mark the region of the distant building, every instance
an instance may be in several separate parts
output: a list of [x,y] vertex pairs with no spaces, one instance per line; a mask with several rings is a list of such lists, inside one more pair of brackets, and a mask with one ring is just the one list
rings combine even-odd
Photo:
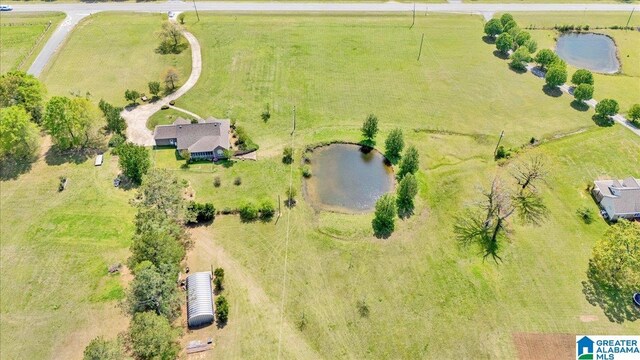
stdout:
[[224,151],[230,149],[230,121],[226,119],[222,120],[211,118],[194,123],[182,118],[177,118],[172,125],[157,125],[154,131],[154,138],[156,146],[175,146],[179,152],[188,151],[192,159],[202,159],[217,160],[225,157]]
[[606,213],[609,220],[617,220],[621,218],[630,219],[640,219],[640,179],[630,177],[623,180],[600,180],[594,182],[593,194],[597,202]]
[[213,297],[211,281],[211,274],[208,272],[197,272],[187,277],[186,281],[187,293],[187,309],[188,327],[199,327],[204,325],[211,324],[214,320],[213,301]]

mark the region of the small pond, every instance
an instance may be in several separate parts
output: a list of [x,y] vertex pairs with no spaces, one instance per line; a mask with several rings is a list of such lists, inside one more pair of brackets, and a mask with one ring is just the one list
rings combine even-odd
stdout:
[[329,210],[353,212],[363,212],[373,209],[378,198],[384,194],[393,190],[395,181],[392,167],[386,165],[384,156],[374,149],[366,153],[362,151],[360,146],[348,144],[334,144],[315,149],[311,161],[312,177],[305,181],[305,194],[314,206]]
[[619,70],[620,64],[616,55],[616,46],[613,40],[606,35],[590,33],[569,33],[559,37],[556,46],[556,52],[558,56],[574,67],[587,69],[593,71],[603,73],[614,73]]

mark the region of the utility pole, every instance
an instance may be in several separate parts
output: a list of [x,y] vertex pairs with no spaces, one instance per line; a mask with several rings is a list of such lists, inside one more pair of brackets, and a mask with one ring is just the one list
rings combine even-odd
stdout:
[[296,108],[294,105],[293,110],[293,129],[291,133],[291,135],[293,135],[295,131],[296,125]]
[[422,35],[421,42],[420,46],[419,53],[417,60],[419,61],[420,59],[423,45],[424,37],[424,32]]
[[632,16],[635,9],[635,7],[633,7],[631,12],[627,22],[626,25],[627,28],[628,26]]
[[200,21],[199,16],[197,9],[195,0],[193,0],[193,3],[197,18],[198,23]]
[[497,144],[495,149],[494,150],[494,157],[495,157],[499,146],[502,139],[504,135],[504,130],[502,130]]
[[414,26],[415,22],[416,9],[416,5],[414,1],[413,13],[412,18],[412,23],[410,27],[410,29]]

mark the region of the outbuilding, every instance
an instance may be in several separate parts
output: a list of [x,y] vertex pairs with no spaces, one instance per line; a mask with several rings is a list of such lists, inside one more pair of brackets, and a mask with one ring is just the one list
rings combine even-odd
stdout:
[[101,166],[103,163],[103,156],[104,155],[100,154],[98,156],[97,154],[94,165],[97,166]]
[[212,287],[211,283],[212,277],[210,272],[196,272],[186,278],[187,296],[187,309],[188,327],[199,327],[214,322],[213,300]]

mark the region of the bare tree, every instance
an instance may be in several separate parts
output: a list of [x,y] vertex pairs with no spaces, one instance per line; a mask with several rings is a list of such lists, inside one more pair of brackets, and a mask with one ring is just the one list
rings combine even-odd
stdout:
[[544,165],[540,158],[533,158],[527,162],[515,166],[512,173],[515,183],[512,189],[503,183],[499,177],[495,177],[489,189],[483,192],[483,199],[472,208],[456,219],[454,226],[454,231],[459,242],[465,246],[476,244],[482,249],[484,258],[491,256],[495,261],[502,260],[498,254],[500,250],[502,242],[508,239],[510,232],[508,219],[517,212],[521,221],[526,224],[539,224],[545,219],[547,210],[536,188],[537,183],[543,180],[545,175]]
[[179,80],[179,77],[176,69],[172,67],[172,68],[167,69],[166,73],[165,74],[165,84],[167,88],[171,91],[175,90],[176,84]]
[[158,51],[165,54],[170,53],[179,53],[184,49],[181,43],[183,28],[179,25],[172,22],[165,22],[162,26],[162,30],[158,34],[159,38],[161,39],[161,43]]

